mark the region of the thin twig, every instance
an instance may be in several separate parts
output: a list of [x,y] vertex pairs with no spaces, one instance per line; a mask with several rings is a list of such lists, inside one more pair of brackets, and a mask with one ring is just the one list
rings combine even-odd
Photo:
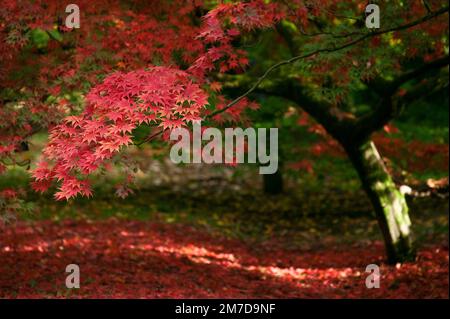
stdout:
[[281,61],[275,64],[265,71],[265,73],[261,76],[258,79],[249,90],[229,103],[223,108],[212,113],[206,116],[205,119],[213,117],[224,112],[239,102],[253,92],[271,72],[278,68],[315,55],[321,53],[327,53],[339,51],[357,44],[369,38],[382,35],[388,33],[408,29],[430,20],[449,11],[449,6],[444,8],[415,21],[402,25],[384,30],[369,33],[357,39],[336,47],[319,49],[299,56],[295,56],[287,60]]

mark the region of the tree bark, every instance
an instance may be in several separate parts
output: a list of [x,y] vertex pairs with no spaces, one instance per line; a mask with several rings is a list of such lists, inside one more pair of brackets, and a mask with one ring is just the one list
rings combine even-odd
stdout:
[[402,262],[414,259],[415,255],[413,244],[410,218],[408,212],[408,207],[404,196],[396,186],[373,142],[368,141],[358,146],[350,145],[345,148],[349,157],[360,177],[363,187],[372,203],[380,227],[384,238],[388,262],[393,263]]
[[275,174],[268,174],[262,175],[263,179],[264,193],[270,195],[277,195],[282,193],[283,191],[283,177],[280,168],[279,168]]

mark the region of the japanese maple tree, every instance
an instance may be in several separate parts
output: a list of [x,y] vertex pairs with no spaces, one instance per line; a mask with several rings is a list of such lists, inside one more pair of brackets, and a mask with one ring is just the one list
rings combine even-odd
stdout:
[[[0,25],[0,34],[7,45],[0,49],[3,70],[0,74],[5,80],[1,90],[24,91],[19,95],[13,95],[12,100],[2,97],[2,121],[0,125],[0,157],[13,158],[22,142],[37,129],[50,127],[50,140],[41,161],[33,173],[35,190],[44,191],[56,182],[58,189],[56,199],[68,199],[78,194],[90,196],[89,176],[118,156],[125,147],[133,143],[133,131],[140,125],[155,126],[155,131],[143,142],[200,119],[219,122],[243,120],[246,108],[255,107],[248,97],[254,92],[280,96],[293,102],[313,117],[345,150],[358,173],[375,210],[385,240],[388,257],[391,262],[406,260],[413,256],[411,225],[405,198],[391,178],[371,138],[372,133],[383,128],[412,100],[419,98],[422,94],[447,85],[448,47],[448,8],[446,0],[381,2],[382,24],[380,29],[367,29],[364,24],[366,1],[311,0],[271,1],[235,1],[215,3],[196,1],[173,1],[148,4],[144,1],[104,1],[91,5],[86,1],[79,1],[82,18],[82,29],[68,31],[61,21],[63,2],[47,3],[37,1],[31,6],[21,1],[7,1],[0,15],[7,22]],[[272,40],[265,43],[267,50],[262,60],[252,60],[243,44],[262,37]],[[248,90],[232,100],[221,92],[221,83],[232,77]],[[24,60],[36,64],[29,60],[30,55],[38,58],[33,75],[27,74],[20,81],[10,79]],[[64,93],[81,90],[82,99],[68,101]],[[364,104],[354,100],[355,92],[365,95]],[[20,122],[10,120],[14,116],[20,117]]]

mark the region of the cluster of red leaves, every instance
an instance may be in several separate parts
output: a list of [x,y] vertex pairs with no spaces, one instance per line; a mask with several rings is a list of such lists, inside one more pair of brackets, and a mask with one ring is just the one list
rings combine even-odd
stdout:
[[[101,26],[106,36],[101,41],[103,48],[113,49],[120,68],[134,69],[153,64],[157,61],[161,62],[165,65],[178,64],[192,64],[194,60],[203,50],[203,45],[201,41],[195,38],[200,31],[200,26],[193,22],[196,10],[202,7],[202,1],[181,0],[173,2],[169,1],[149,4],[145,2],[141,4],[139,10],[118,11],[110,15],[110,24]],[[174,53],[180,53],[180,61],[173,59]]]
[[[42,222],[32,225],[21,224],[14,228],[8,228],[0,240],[0,298],[65,298],[69,292],[65,287],[65,266],[74,263],[80,265],[81,277],[81,289],[71,291],[72,297],[95,298],[448,298],[449,280],[448,273],[449,257],[447,244],[421,249],[416,262],[389,266],[383,263],[383,246],[380,242],[351,246],[330,246],[325,249],[296,251],[285,249],[281,243],[268,242],[263,245],[250,245],[239,241],[216,237],[184,225],[172,225],[132,221],[128,222],[111,220],[100,222],[81,222],[67,221],[62,223]],[[379,264],[381,269],[381,287],[377,289],[367,289],[365,267],[369,264]]]
[[[441,171],[449,171],[449,144],[428,143],[417,140],[410,141],[408,142],[396,137],[392,137],[382,133],[374,135],[374,142],[377,144],[382,155],[393,160],[398,160],[404,168],[409,170],[411,172],[420,172],[422,173],[428,171],[432,168]],[[405,154],[410,155],[405,157]]]
[[[135,1],[132,5],[120,0],[98,0],[94,5],[88,0],[77,1],[81,13],[82,29],[70,30],[64,26],[66,2],[61,0],[49,1],[6,0],[0,8],[0,92],[14,91],[18,96],[0,98],[0,160],[6,159],[8,163],[15,163],[16,151],[21,151],[22,143],[39,130],[51,128],[66,116],[80,112],[65,97],[75,91],[85,93],[83,88],[97,83],[99,78],[115,70],[140,69],[159,59],[166,65],[177,64],[173,58],[174,52],[182,51],[184,63],[192,63],[203,47],[200,40],[194,40],[200,29],[192,15],[202,2],[192,0],[169,2],[160,2],[149,5],[147,1]],[[55,178],[66,180],[61,186],[63,193],[56,194],[58,198],[78,192],[86,195],[90,193],[87,182],[72,178],[69,167],[77,166],[75,157],[87,155],[86,149],[92,149],[96,138],[102,135],[103,156],[109,157],[107,153],[129,143],[129,123],[125,120],[118,120],[114,139],[114,128],[106,134],[102,131],[94,137],[88,133],[102,127],[102,119],[95,119],[90,123],[80,120],[91,115],[82,114],[79,120],[75,117],[69,117],[51,133],[55,140],[53,146],[61,146],[60,153],[69,152],[61,161],[55,163],[59,173],[65,168],[67,174],[54,174]],[[32,44],[30,33],[39,28],[42,36],[49,36],[50,32],[59,32],[62,38],[58,40],[49,37],[48,45],[40,51]],[[43,180],[47,168],[43,165],[34,187],[41,191],[51,183]],[[68,136],[76,132],[86,132],[84,149]],[[95,158],[91,156],[80,163],[85,171],[96,167]],[[0,163],[0,174],[6,172],[7,166]],[[122,77],[112,76],[120,84]],[[116,115],[122,110],[114,105]],[[122,113],[119,117],[128,118],[128,114]],[[7,199],[0,191],[0,199]],[[127,76],[131,83],[132,73]],[[168,89],[160,94],[167,94]],[[195,117],[194,112],[188,116]],[[52,152],[49,145],[50,158]]]
[[[430,170],[430,168],[440,171],[449,171],[449,145],[445,144],[429,143],[416,140],[410,141],[405,141],[401,138],[388,136],[383,133],[374,134],[373,140],[383,157],[391,160],[399,166],[411,173],[422,173]],[[346,157],[345,150],[334,140],[328,137],[320,141],[313,144],[308,151],[313,157],[329,156],[338,158],[342,158]],[[313,174],[314,170],[313,160],[304,159],[300,161],[292,163],[287,166],[295,170],[303,170]],[[405,157],[405,154],[410,155]]]
[[[373,135],[372,139],[383,157],[394,161],[398,165],[409,172],[420,173],[425,172],[431,168],[441,171],[449,171],[449,144],[423,142],[418,140],[406,141],[400,137],[395,137],[391,135],[399,133],[399,131],[394,125],[390,124],[385,127],[383,132],[379,132]],[[328,135],[324,128],[310,117],[307,113],[301,111],[297,123],[298,125],[307,127],[308,132],[315,134],[321,139],[313,144],[306,150],[314,158],[318,158],[322,156],[329,156],[339,158],[347,157],[345,151],[339,143]],[[314,167],[313,162],[309,159],[302,159],[301,161],[295,162],[288,165],[289,168],[296,170],[303,170],[309,173],[314,173]]]
[[[5,88],[18,91],[24,96],[30,95],[27,102],[21,101],[14,105],[4,102],[4,100],[8,101],[10,97],[0,98],[0,161],[0,175],[7,171],[7,166],[3,164],[5,159],[14,162],[14,151],[20,151],[21,142],[34,133],[33,128],[37,120],[44,113],[48,113],[47,118],[54,118],[51,114],[57,112],[49,112],[49,108],[40,106],[35,92],[29,92],[23,86],[23,81],[9,80],[8,75],[15,72],[19,60],[20,52],[27,44],[29,40],[27,33],[31,28],[43,26],[39,19],[43,17],[43,13],[40,1],[33,2],[25,1],[3,1],[0,9],[0,93]],[[0,199],[7,199],[10,197],[2,195],[9,193],[10,190],[0,191]],[[42,21],[49,21],[45,19]]]
[[[178,128],[186,123],[199,120],[200,111],[207,105],[207,97],[198,85],[190,81],[187,73],[179,70],[162,67],[154,67],[148,70],[143,70],[126,73],[116,73],[110,76],[101,84],[92,89],[87,97],[87,106],[82,115],[67,117],[63,123],[57,126],[51,131],[50,140],[44,152],[45,160],[39,163],[33,174],[35,180],[33,184],[34,190],[45,191],[53,180],[62,181],[59,190],[54,196],[58,199],[68,199],[80,193],[85,196],[91,196],[91,190],[85,177],[97,169],[104,161],[109,160],[120,151],[121,147],[132,143],[131,133],[140,124],[154,122],[164,129]],[[49,168],[50,161],[55,164]]]
[[208,48],[205,53],[198,58],[190,68],[190,72],[200,78],[204,77],[206,73],[214,70],[217,63],[221,74],[231,70],[242,70],[249,62],[246,56],[246,51],[237,49],[232,45],[232,41],[243,32],[248,32],[255,29],[259,29],[271,27],[284,16],[278,5],[258,0],[254,0],[246,3],[242,2],[235,3],[221,4],[211,11],[204,17],[205,25],[198,36]]
[[[132,131],[139,125],[154,122],[165,130],[169,130],[183,126],[192,121],[201,119],[201,110],[207,105],[207,96],[198,85],[206,82],[207,73],[215,69],[215,62],[220,66],[220,72],[226,72],[246,65],[245,51],[235,50],[230,42],[240,33],[239,28],[248,31],[252,29],[271,26],[282,17],[277,13],[276,6],[258,0],[247,3],[220,5],[205,16],[205,25],[197,37],[208,49],[204,51],[186,72],[173,67],[152,67],[148,70],[112,74],[106,78],[104,82],[91,90],[86,99],[87,105],[82,115],[67,117],[64,122],[53,129],[50,134],[50,141],[44,152],[45,156],[33,173],[35,191],[46,191],[54,180],[60,181],[59,190],[55,195],[56,199],[68,199],[79,194],[90,197],[91,191],[86,177],[119,152],[122,146],[130,145]],[[119,42],[137,27],[144,33],[123,55],[137,54],[144,37],[155,28],[168,27],[165,23],[161,26],[158,21],[151,20],[142,25],[132,25],[118,36],[112,46],[117,48]],[[148,58],[140,56],[138,60],[149,61],[156,54],[165,55],[164,62],[170,62],[169,56],[182,45],[177,38],[177,45],[168,45],[174,35],[170,36],[164,40],[152,39],[160,44],[158,53],[153,49],[142,51],[149,54]],[[236,120],[245,107],[256,107],[244,99],[227,113]],[[195,54],[199,49],[198,45],[185,48],[189,54]],[[225,105],[225,98],[219,97],[219,108]],[[190,27],[187,37],[195,30]],[[225,27],[226,21],[231,26]],[[136,24],[143,19],[137,19]]]
[[[100,0],[93,7],[89,0],[79,0],[79,4],[83,17],[83,32],[74,31],[64,36],[62,43],[52,40],[47,53],[27,62],[39,66],[38,85],[27,91],[32,92],[21,115],[25,128],[28,121],[25,114],[40,113],[58,121],[56,114],[70,112],[63,94],[88,84],[94,84],[104,75],[118,69],[129,71],[163,63],[168,74],[184,71],[182,82],[208,86],[211,93],[220,91],[216,73],[241,72],[250,63],[245,51],[236,47],[236,41],[254,30],[271,27],[282,19],[288,20],[301,28],[317,29],[307,21],[313,17],[325,21],[333,21],[339,11],[363,12],[365,1],[353,1],[345,4],[336,0],[320,0],[308,2],[294,0],[287,3],[258,0],[243,2],[221,3],[212,9],[200,0],[165,1],[149,4],[145,1],[136,1],[132,4],[117,0]],[[46,152],[46,163],[42,163],[34,174],[36,190],[45,190],[52,180],[63,181],[56,196],[59,199],[74,197],[78,193],[90,195],[89,185],[84,178],[130,142],[130,132],[137,125],[154,120],[164,129],[172,129],[208,113],[179,114],[174,110],[164,115],[168,108],[162,106],[155,115],[154,107],[160,107],[158,99],[172,99],[163,95],[153,97],[153,110],[138,109],[142,101],[130,101],[131,97],[139,98],[140,83],[129,83],[137,79],[132,72],[122,76],[110,75],[105,82],[111,87],[122,87],[122,95],[128,90],[128,102],[102,98],[103,106],[92,100],[93,92],[88,97],[86,110],[80,117],[70,117],[51,133],[51,140]],[[7,19],[0,26],[0,37],[5,38],[17,34],[11,45],[18,50],[23,46],[24,31],[38,27],[48,31],[56,27],[62,32],[67,32],[56,20],[65,16],[65,1],[37,1],[27,7],[27,1],[9,0],[0,10],[0,17]],[[346,87],[353,69],[362,69],[374,57],[367,55],[367,45],[363,44],[347,54],[348,59],[338,61],[312,58],[310,71],[317,76],[304,77],[317,84],[327,81],[329,73],[336,84]],[[0,152],[10,154],[20,141],[33,133],[29,124],[30,132],[16,132],[4,134],[0,126]],[[394,36],[404,39],[405,47],[410,47],[413,40],[421,41],[429,35],[437,39],[442,33],[442,22],[437,24],[429,23],[420,30],[422,37],[410,36],[405,32]],[[226,120],[239,121],[245,108],[257,106],[244,99],[213,119],[219,122]],[[410,52],[412,57],[429,51],[429,56],[442,54],[444,47],[435,44],[432,49],[418,43],[416,52]],[[414,5],[406,10],[410,14],[404,18],[408,21],[426,14],[424,5]],[[48,94],[58,97],[59,107],[49,107],[41,101]],[[216,98],[216,110],[224,109],[228,101],[219,94]],[[320,46],[323,36],[309,37],[308,47]],[[46,128],[54,123],[43,118],[38,127]],[[6,48],[0,54],[13,59],[12,51]],[[442,1],[429,1],[433,9],[442,6]],[[207,10],[202,26],[196,20]],[[12,88],[17,89],[23,84],[16,80]],[[11,65],[21,65],[22,61],[15,59]],[[9,128],[21,127],[10,121]],[[14,145],[6,143],[11,137],[15,141]],[[8,111],[4,116],[9,119],[13,111]],[[105,84],[101,84],[91,92],[98,90]],[[400,69],[402,63],[393,63]],[[351,56],[361,56],[357,61]],[[336,95],[334,100],[339,101],[340,96]]]

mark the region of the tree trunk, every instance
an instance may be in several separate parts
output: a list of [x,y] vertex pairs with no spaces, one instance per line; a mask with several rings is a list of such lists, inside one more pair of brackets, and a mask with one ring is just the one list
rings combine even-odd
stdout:
[[363,185],[364,189],[370,198],[384,238],[388,262],[393,263],[401,262],[414,259],[415,256],[413,246],[411,228],[411,222],[408,213],[408,207],[404,196],[396,186],[373,142],[369,141],[357,147],[353,146],[345,147],[350,159],[358,173]]
[[264,193],[270,195],[275,195],[279,194],[283,192],[283,177],[280,168],[280,166],[275,174],[266,174],[262,175],[263,179]]
[[[283,177],[282,170],[282,156],[283,158],[282,150],[279,150],[278,159],[278,170],[273,174],[263,174],[263,190],[265,194],[270,195],[277,195],[283,193],[284,187]],[[266,133],[266,145],[270,145],[270,135]]]

